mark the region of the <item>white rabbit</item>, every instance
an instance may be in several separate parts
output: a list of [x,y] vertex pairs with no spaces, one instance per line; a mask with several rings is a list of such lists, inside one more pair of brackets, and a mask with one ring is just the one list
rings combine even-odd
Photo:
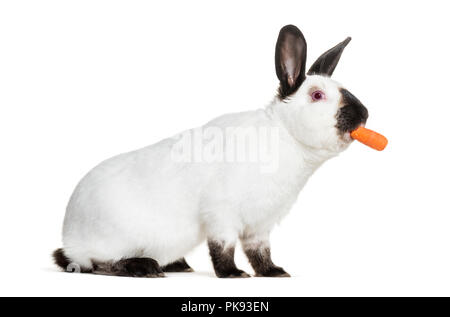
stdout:
[[[68,204],[63,227],[63,248],[54,252],[54,260],[62,269],[113,275],[150,277],[163,276],[166,271],[191,271],[183,256],[207,238],[215,273],[219,277],[248,277],[249,275],[236,267],[234,260],[234,248],[238,238],[257,276],[290,276],[282,268],[274,265],[270,257],[269,236],[273,226],[287,214],[311,174],[324,162],[346,149],[351,142],[349,132],[366,122],[368,115],[366,108],[349,92],[330,78],[350,37],[323,54],[305,76],[306,42],[298,27],[287,25],[281,29],[276,46],[275,59],[276,73],[280,81],[279,93],[267,108],[242,113],[228,114],[215,119],[199,129],[191,130],[142,149],[116,156],[103,162],[88,173],[77,186]],[[177,159],[175,155],[182,139],[188,135],[208,131],[209,135],[219,136],[222,131],[228,141],[228,132],[247,131],[251,128],[258,132],[271,130],[272,144],[266,149],[274,164],[270,170],[263,170],[261,160],[234,161],[220,158],[216,160]],[[218,142],[217,153],[228,153],[231,144]],[[194,152],[199,148],[194,143]]]

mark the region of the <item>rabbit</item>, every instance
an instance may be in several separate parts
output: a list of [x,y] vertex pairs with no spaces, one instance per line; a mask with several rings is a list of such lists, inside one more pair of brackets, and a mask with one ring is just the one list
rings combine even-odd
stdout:
[[[286,271],[272,262],[269,239],[271,230],[290,210],[308,179],[321,164],[348,148],[352,141],[349,132],[366,123],[368,112],[364,105],[351,93],[331,78],[343,51],[352,38],[346,39],[320,56],[305,75],[307,44],[302,33],[295,25],[286,25],[280,30],[275,49],[275,68],[279,83],[278,91],[272,102],[258,110],[222,115],[200,128],[187,131],[144,148],[108,159],[91,170],[77,185],[67,206],[63,227],[63,247],[53,253],[55,263],[66,271],[136,277],[163,277],[165,272],[187,272],[192,270],[185,260],[186,254],[206,240],[216,276],[220,278],[243,278],[251,275],[236,267],[234,260],[235,245],[239,240],[256,276],[271,277],[290,277]],[[209,161],[177,159],[174,150],[186,134],[203,131],[209,128],[213,131],[235,131],[240,128],[265,128],[275,130],[274,145],[269,150],[276,163],[270,170],[262,170],[260,161]]]

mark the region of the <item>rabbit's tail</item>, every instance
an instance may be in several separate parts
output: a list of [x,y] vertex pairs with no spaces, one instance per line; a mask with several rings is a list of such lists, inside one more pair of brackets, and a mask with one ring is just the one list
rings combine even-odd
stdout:
[[69,259],[65,254],[63,249],[59,248],[53,252],[53,255],[54,263],[58,266],[65,271],[69,272],[90,273],[93,271],[91,270],[87,270],[82,268],[78,265]]
[[63,250],[61,247],[53,252],[53,255],[54,263],[64,270],[68,267],[71,262],[65,255]]

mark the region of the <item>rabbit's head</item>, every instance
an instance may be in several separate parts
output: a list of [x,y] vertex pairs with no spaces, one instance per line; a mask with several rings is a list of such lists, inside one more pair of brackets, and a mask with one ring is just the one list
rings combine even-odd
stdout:
[[287,25],[281,29],[276,46],[275,61],[277,75],[280,81],[277,99],[274,109],[290,133],[301,143],[311,148],[335,152],[339,152],[346,148],[351,141],[350,132],[359,126],[364,125],[368,117],[368,111],[354,95],[330,78],[346,45],[350,42],[350,38],[348,38],[323,54],[313,63],[306,76],[305,72],[307,49],[307,45],[303,35],[299,29],[292,25]]

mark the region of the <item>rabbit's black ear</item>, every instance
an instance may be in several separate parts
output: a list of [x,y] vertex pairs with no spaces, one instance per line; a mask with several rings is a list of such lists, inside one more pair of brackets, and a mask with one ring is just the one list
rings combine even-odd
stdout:
[[308,75],[320,75],[331,76],[333,73],[338,63],[342,53],[344,49],[351,40],[348,36],[344,41],[322,54],[314,63],[308,71]]
[[275,60],[276,74],[280,81],[279,94],[281,98],[285,97],[296,91],[305,79],[305,65],[306,61],[307,45],[303,35],[297,27],[293,25],[285,25],[280,31],[276,45]]

